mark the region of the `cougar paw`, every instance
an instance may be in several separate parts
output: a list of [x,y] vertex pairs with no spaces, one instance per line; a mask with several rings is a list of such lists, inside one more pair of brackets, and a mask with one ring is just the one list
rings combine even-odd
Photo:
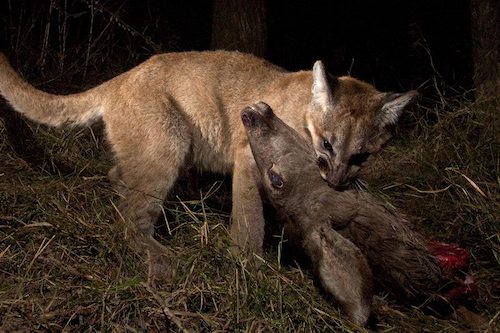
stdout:
[[175,265],[172,264],[175,257],[171,250],[161,244],[151,236],[147,237],[135,237],[133,245],[138,253],[143,259],[147,269],[148,277],[149,282],[169,282],[175,273]]
[[173,264],[173,258],[170,253],[162,252],[155,250],[148,250],[146,254],[146,261],[148,272],[148,281],[152,284],[169,282],[174,277],[175,273],[175,264]]

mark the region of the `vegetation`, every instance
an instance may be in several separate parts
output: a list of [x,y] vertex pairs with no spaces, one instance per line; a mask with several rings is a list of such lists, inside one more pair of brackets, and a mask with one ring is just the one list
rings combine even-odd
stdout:
[[[151,281],[146,264],[125,244],[123,227],[115,211],[118,198],[106,178],[112,159],[105,143],[100,125],[91,128],[54,130],[17,120],[5,104],[0,104],[0,332],[22,331],[207,332],[352,332],[358,330],[314,287],[309,269],[284,264],[278,246],[267,251],[258,268],[229,253],[230,178],[187,172],[165,204],[165,217],[157,228],[161,241],[174,250],[175,273],[172,279],[162,283]],[[460,317],[438,318],[427,313],[419,306],[397,303],[385,294],[376,294],[374,309],[379,331],[409,332],[422,331],[435,332],[496,331],[500,322],[500,141],[499,100],[472,102],[463,97],[426,102],[406,117],[395,140],[374,160],[363,176],[369,189],[412,217],[417,229],[431,239],[453,242],[469,249],[472,255],[467,271],[476,281],[477,291],[463,304],[478,316],[461,309]],[[2,30],[8,31],[11,59],[19,59],[16,68],[36,86],[61,93],[80,90],[113,76],[129,68],[151,52],[181,49],[179,37],[169,31],[168,22],[162,21],[160,12],[139,5],[147,23],[135,30],[129,23],[141,15],[119,15],[121,7],[109,9],[94,1],[3,2]],[[156,44],[154,32],[170,43]],[[165,31],[155,30],[155,23]]]
[[[41,163],[31,165],[17,155],[10,145],[7,131],[0,124],[0,241],[0,331],[7,331],[201,331],[354,331],[338,310],[313,285],[310,271],[292,266],[281,266],[277,250],[268,251],[259,269],[228,253],[229,238],[227,232],[230,208],[229,180],[211,175],[199,184],[200,175],[187,174],[165,206],[166,218],[159,229],[163,242],[175,250],[176,273],[172,280],[161,284],[149,283],[147,268],[123,240],[123,227],[116,218],[115,205],[118,199],[105,177],[111,160],[100,140],[99,129],[54,130],[31,125],[36,140],[47,149]],[[407,121],[408,128],[372,163],[365,176],[372,190],[415,218],[415,227],[432,239],[455,242],[471,250],[472,256],[468,272],[477,282],[478,292],[467,306],[485,319],[483,330],[493,331],[499,320],[500,299],[499,242],[499,170],[498,121],[489,106],[460,100],[430,109],[421,106]],[[418,307],[397,303],[380,293],[373,308],[382,330],[409,331],[462,331],[471,325],[451,318],[437,318],[425,313]],[[72,166],[72,170],[63,173],[58,170],[58,160]]]

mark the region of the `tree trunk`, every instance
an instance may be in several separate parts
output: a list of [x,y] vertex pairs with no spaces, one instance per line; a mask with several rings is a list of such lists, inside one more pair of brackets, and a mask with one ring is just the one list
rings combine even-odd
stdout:
[[238,50],[243,52],[252,53],[263,58],[266,50],[266,0],[214,0],[213,5],[212,42],[212,49]]
[[476,90],[476,98],[487,100],[498,98],[500,90],[500,1],[496,0],[471,0],[471,25],[472,47],[474,66],[474,82]]

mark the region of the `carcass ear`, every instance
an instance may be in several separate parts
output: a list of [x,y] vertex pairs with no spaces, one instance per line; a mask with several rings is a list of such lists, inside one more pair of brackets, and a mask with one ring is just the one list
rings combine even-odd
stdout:
[[333,106],[333,98],[332,89],[334,89],[337,84],[337,78],[331,76],[325,71],[323,63],[320,61],[316,61],[313,67],[313,82],[311,90],[312,94],[312,104],[318,107],[323,110],[327,110]]
[[418,92],[414,90],[404,93],[386,93],[384,97],[384,103],[380,112],[378,122],[379,120],[379,126],[383,127],[394,124],[398,121],[404,109],[412,102],[416,100],[418,96]]
[[342,236],[326,225],[315,225],[307,232],[303,241],[303,246],[313,265],[314,277],[324,291],[335,299],[353,322],[362,327],[367,323],[371,310],[373,291],[373,287],[372,282],[373,276],[366,259],[358,248],[350,241]]

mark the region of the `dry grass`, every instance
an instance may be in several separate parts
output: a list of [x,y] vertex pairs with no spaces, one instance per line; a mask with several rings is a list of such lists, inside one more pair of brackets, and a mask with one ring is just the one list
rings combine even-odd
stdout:
[[[146,267],[124,241],[122,225],[116,221],[114,204],[118,199],[105,176],[110,164],[105,149],[89,130],[58,131],[35,128],[35,138],[49,150],[44,163],[32,166],[15,154],[9,143],[6,132],[0,122],[0,305],[0,331],[22,331],[207,332],[318,332],[327,331],[350,332],[356,330],[314,286],[309,271],[293,267],[282,267],[275,251],[267,254],[258,269],[228,254],[229,197],[227,178],[222,186],[213,186],[213,177],[199,184],[191,178],[177,186],[176,195],[164,206],[168,224],[159,229],[163,242],[175,251],[176,275],[167,284],[149,285]],[[375,161],[367,176],[372,185],[370,189],[379,193],[399,208],[421,219],[415,222],[418,228],[433,238],[457,242],[473,251],[470,272],[478,282],[478,293],[475,303],[467,305],[488,320],[480,330],[494,331],[499,321],[500,295],[498,202],[499,196],[499,154],[494,111],[464,102],[449,107],[456,111],[418,109],[419,122],[410,135],[400,139]],[[379,322],[379,331],[411,332],[415,331],[456,332],[471,330],[462,322],[451,319],[444,320],[425,314],[417,307],[398,304],[378,294],[374,310]],[[73,172],[57,173],[57,158],[72,164]]]
[[[176,275],[166,284],[150,285],[145,265],[123,240],[124,229],[116,217],[114,206],[118,198],[105,177],[111,162],[98,128],[57,131],[31,125],[35,141],[14,142],[21,131],[5,127],[0,117],[0,332],[108,331],[119,332],[319,332],[327,331],[352,332],[356,330],[314,286],[309,271],[282,265],[276,250],[267,253],[258,269],[229,254],[227,228],[229,224],[230,198],[228,179],[189,176],[180,183],[165,206],[166,220],[158,230],[164,243],[175,251]],[[435,109],[418,108],[414,119],[408,119],[412,132],[406,132],[375,160],[366,175],[370,188],[402,210],[416,217],[416,227],[432,238],[454,241],[471,249],[473,255],[469,270],[479,284],[476,301],[467,305],[486,319],[486,324],[477,330],[494,332],[500,320],[499,181],[499,136],[498,105],[477,105],[461,101],[456,103],[445,102]],[[52,7],[53,1],[11,1],[2,18],[11,33],[8,44],[17,69],[32,83],[49,91],[64,92],[82,90],[81,82],[98,83],[131,67],[154,50],[177,50],[176,36],[167,36],[169,31],[151,30],[156,19],[147,17],[133,29],[114,7],[111,12],[94,1],[74,0]],[[432,317],[414,306],[397,304],[383,295],[377,295],[374,308],[381,332],[460,332],[473,330],[461,321]],[[149,34],[153,32],[169,44],[157,46]],[[69,21],[65,11],[79,13]],[[89,31],[79,37],[71,34],[77,31]],[[5,108],[0,104],[0,116]]]

